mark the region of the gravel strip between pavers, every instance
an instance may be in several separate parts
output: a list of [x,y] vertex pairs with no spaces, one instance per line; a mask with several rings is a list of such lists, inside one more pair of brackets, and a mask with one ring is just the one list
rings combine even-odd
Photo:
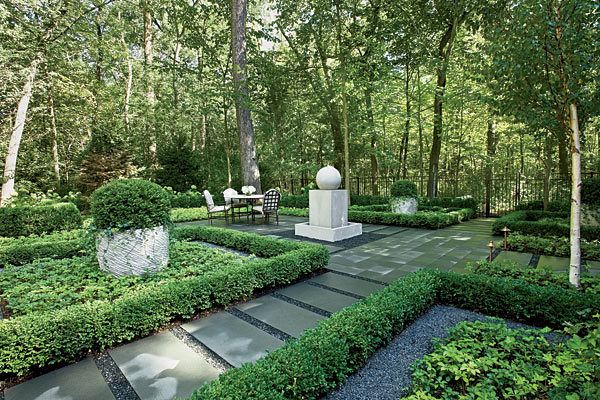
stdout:
[[[432,351],[432,338],[447,338],[446,328],[450,328],[463,321],[486,321],[486,316],[482,314],[449,306],[436,305],[393,339],[387,346],[376,351],[369,359],[363,368],[351,376],[342,387],[327,394],[323,399],[330,400],[395,400],[405,396],[412,381],[410,366],[416,361]],[[535,327],[506,320],[507,326],[513,329],[523,328],[530,329],[539,329]]]
[[95,364],[97,366],[109,387],[109,388],[116,400],[140,400],[140,398],[137,394],[113,359],[107,352],[98,357],[94,357]]
[[213,367],[218,370],[219,373],[223,373],[230,369],[235,368],[225,360],[199,341],[193,336],[179,326],[177,326],[170,329],[170,332],[203,358]]
[[238,309],[234,308],[230,308],[224,312],[226,312],[248,323],[278,339],[284,342],[287,342],[294,339],[292,336],[274,327],[258,319],[253,317],[246,313]]

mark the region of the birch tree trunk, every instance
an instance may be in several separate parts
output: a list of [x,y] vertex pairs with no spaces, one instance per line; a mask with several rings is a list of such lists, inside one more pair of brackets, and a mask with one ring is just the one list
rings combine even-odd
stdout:
[[53,96],[52,89],[50,86],[49,91],[50,120],[52,133],[53,135],[52,146],[54,169],[55,176],[58,185],[60,185],[61,180],[60,177],[60,170],[58,148],[58,138],[56,122]]
[[146,95],[148,103],[150,107],[150,121],[146,123],[146,127],[150,142],[148,149],[150,154],[151,163],[154,165],[156,158],[157,146],[155,134],[154,117],[155,94],[154,91],[152,75],[153,51],[152,19],[151,12],[146,3],[143,9],[144,31],[143,35],[144,43],[144,66],[146,89]]
[[582,185],[581,170],[580,137],[577,112],[577,106],[571,103],[570,108],[571,148],[572,172],[571,218],[570,225],[570,246],[571,246],[569,279],[571,284],[578,288],[581,286],[580,279],[581,257],[580,239],[581,237],[581,189]]
[[12,131],[5,163],[3,178],[2,189],[0,197],[0,207],[5,206],[8,200],[11,198],[14,191],[16,164],[20,144],[25,124],[29,103],[32,96],[33,83],[35,79],[40,60],[39,54],[30,65],[20,101],[19,101],[14,125]]
[[244,185],[251,185],[255,187],[258,193],[262,193],[259,168],[257,160],[257,155],[253,128],[250,110],[248,106],[249,100],[247,85],[246,50],[246,30],[247,0],[232,0],[232,39],[233,81],[236,92],[236,113],[237,123],[240,140],[242,179]]
[[[129,112],[133,73],[132,66],[132,60],[129,54],[129,49],[125,40],[124,35],[124,29],[122,28],[121,32],[120,39],[123,49],[127,55],[127,76],[125,97],[124,108],[124,118],[126,130],[128,133],[130,130],[130,123]],[[121,21],[121,16],[119,11],[118,16],[118,20]]]

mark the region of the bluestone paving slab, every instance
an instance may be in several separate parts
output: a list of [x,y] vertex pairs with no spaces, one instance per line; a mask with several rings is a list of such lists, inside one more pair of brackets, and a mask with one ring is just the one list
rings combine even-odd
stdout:
[[327,267],[327,269],[334,271],[336,271],[353,275],[357,274],[365,270],[364,268],[356,267],[358,266],[347,265],[336,263],[332,263],[330,262]]
[[193,391],[205,383],[218,378],[218,371],[199,355],[178,339],[170,332],[166,331],[134,342],[109,351],[111,356],[139,396],[143,400],[169,400],[175,397],[185,398],[191,395]]
[[385,229],[388,226],[384,225],[377,225],[363,224],[362,227],[362,231],[365,232],[375,232],[379,230]]
[[5,390],[5,400],[113,400],[115,399],[100,372],[91,358],[88,358],[75,364],[70,365],[48,373]]
[[304,283],[299,283],[278,291],[278,293],[321,309],[333,313],[339,311],[343,308],[355,303],[356,299],[348,296],[317,287]]
[[329,272],[308,280],[326,286],[365,297],[376,291],[384,288],[384,286],[366,281]]
[[556,257],[552,256],[542,255],[539,259],[537,266],[539,268],[549,268],[555,271],[561,271],[568,270],[570,265],[570,260],[566,257]]
[[410,272],[399,270],[392,270],[386,273],[383,273],[370,270],[366,270],[357,275],[358,276],[386,283],[390,283],[401,277],[409,274]]
[[257,319],[282,331],[292,336],[297,338],[307,329],[313,328],[320,321],[326,317],[312,312],[271,296],[267,295],[239,305],[236,308]]
[[391,226],[380,230],[375,231],[372,233],[384,235],[389,235],[394,234],[407,229],[408,228]]
[[523,253],[508,251],[503,251],[493,260],[500,261],[506,260],[510,261],[515,262],[522,265],[528,265],[533,255],[528,253]]
[[247,322],[240,319],[226,312],[220,312],[210,316],[183,324],[182,327],[193,336],[232,365],[238,367],[247,362],[253,362],[267,354],[267,350],[271,351],[280,347],[285,343],[272,336]]

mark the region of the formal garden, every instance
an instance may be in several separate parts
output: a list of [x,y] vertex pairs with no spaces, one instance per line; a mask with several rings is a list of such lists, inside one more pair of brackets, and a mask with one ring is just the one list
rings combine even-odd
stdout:
[[584,0],[536,1],[246,1],[182,0],[102,1],[20,0],[0,3],[0,167],[4,171],[0,199],[0,400],[349,399],[559,399],[600,400],[600,4]]

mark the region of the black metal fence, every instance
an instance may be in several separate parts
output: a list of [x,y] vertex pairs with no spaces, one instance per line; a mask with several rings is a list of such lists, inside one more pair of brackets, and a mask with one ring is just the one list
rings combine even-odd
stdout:
[[[543,176],[528,176],[517,173],[503,173],[493,175],[489,187],[490,205],[489,214],[486,208],[486,194],[487,190],[485,177],[481,175],[459,176],[441,176],[438,181],[438,197],[446,197],[473,196],[481,205],[481,215],[501,216],[512,210],[522,202],[543,200],[545,180]],[[377,181],[376,190],[371,176],[353,176],[350,181],[350,194],[369,195],[389,195],[391,184],[399,178],[387,176],[380,176]],[[571,186],[570,179],[566,179],[558,174],[551,174],[548,183],[549,190],[548,195],[550,201],[569,201]],[[300,194],[303,187],[311,183],[308,179],[290,179],[282,183],[282,190],[289,194]],[[426,196],[428,176],[414,175],[406,178],[416,183],[419,195]],[[583,178],[597,176],[598,172],[583,172]]]

